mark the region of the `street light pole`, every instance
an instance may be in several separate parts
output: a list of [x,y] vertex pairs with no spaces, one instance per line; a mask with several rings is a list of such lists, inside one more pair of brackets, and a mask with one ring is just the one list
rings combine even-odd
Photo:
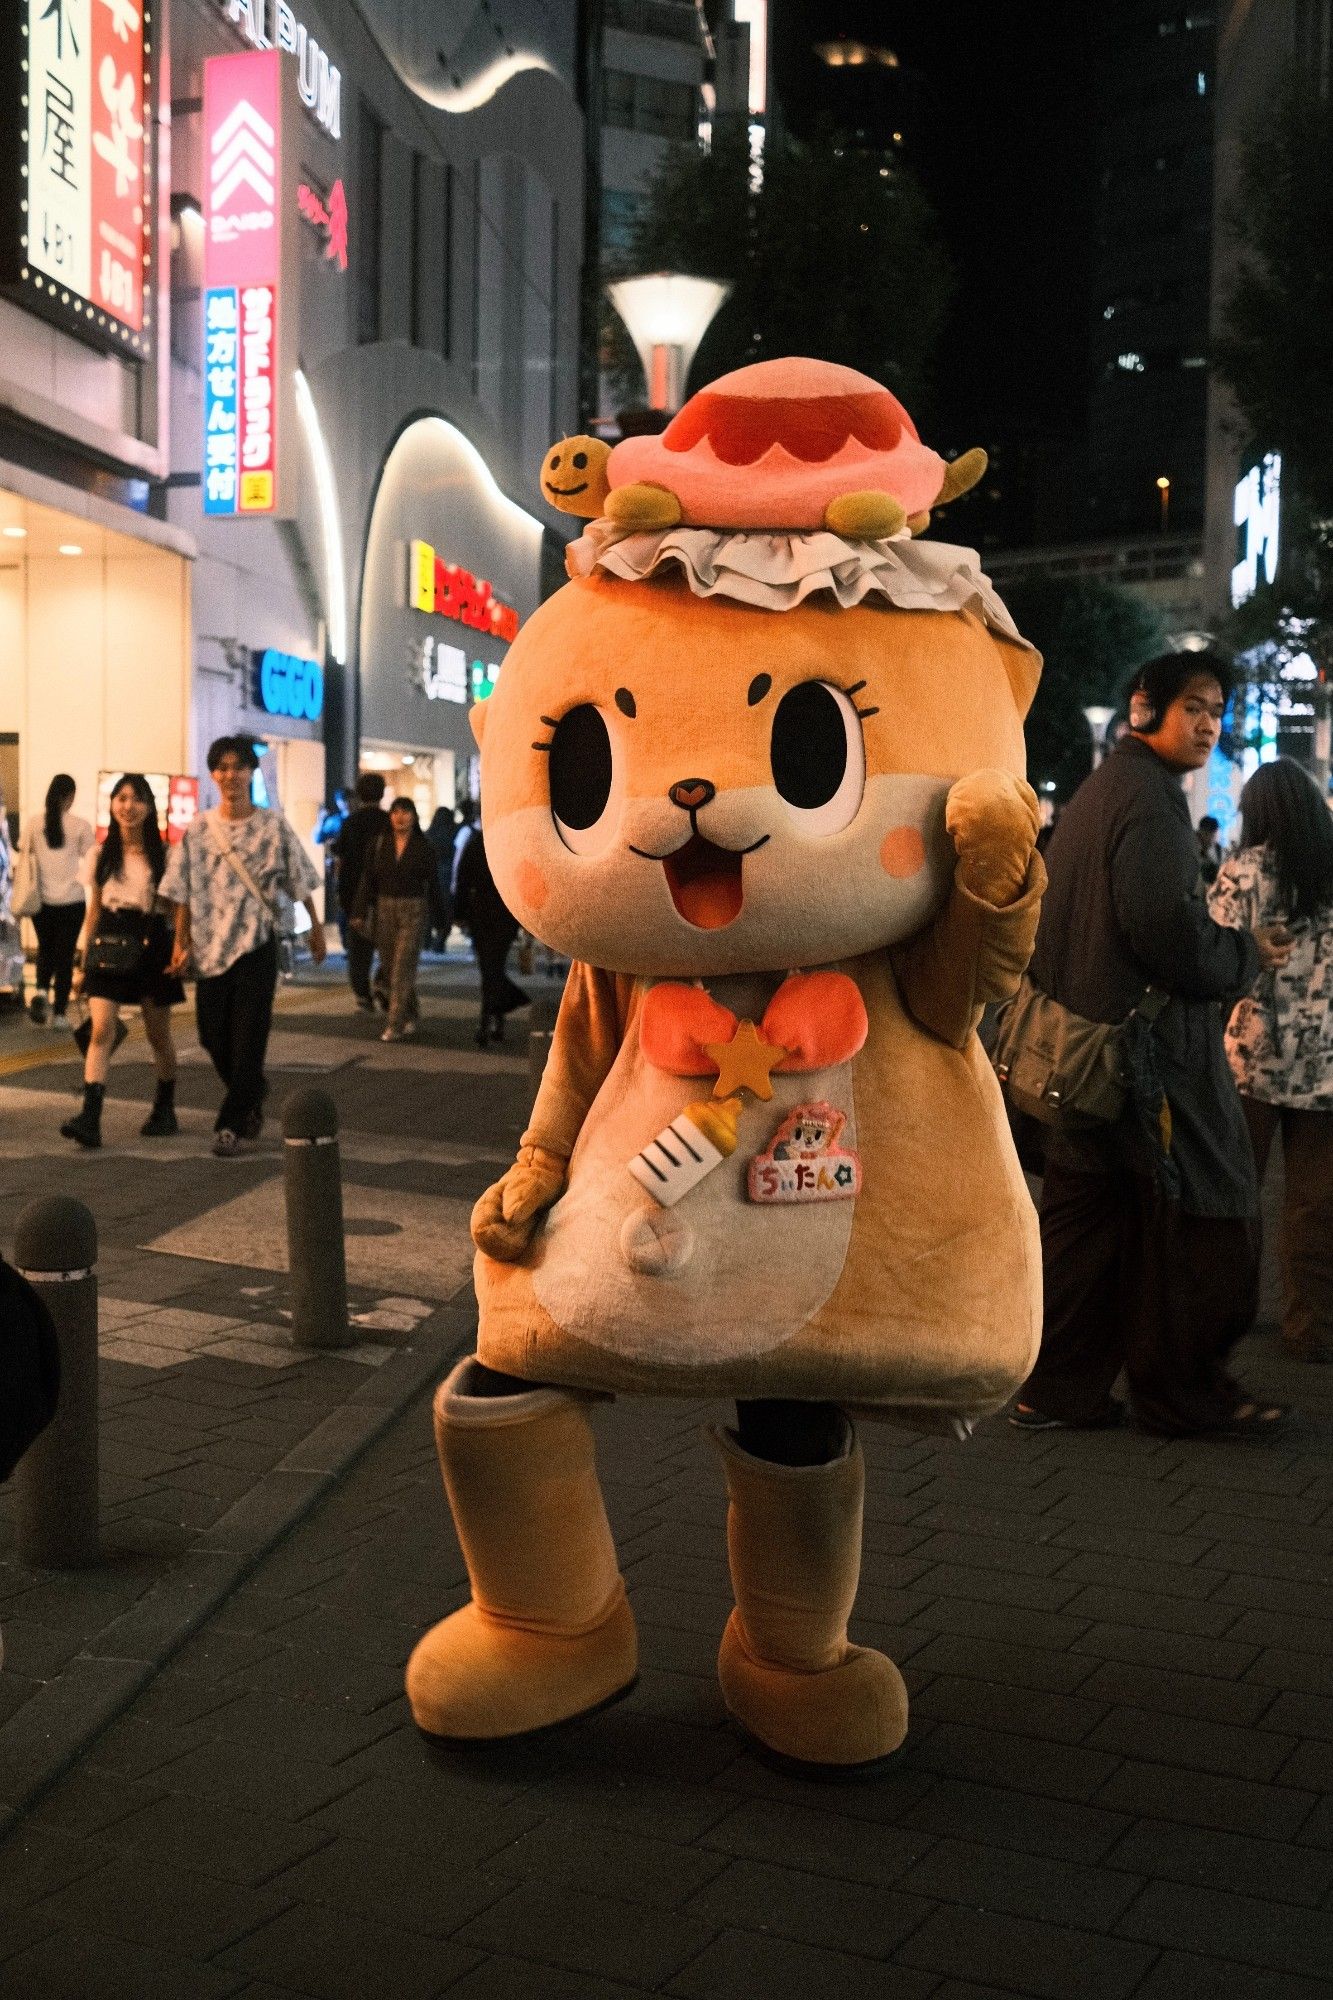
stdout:
[[660,272],[612,283],[606,290],[630,333],[644,370],[651,409],[673,413],[683,403],[686,374],[705,331],[732,288],[730,284],[669,272]]
[[1092,735],[1093,755],[1092,769],[1096,770],[1106,755],[1106,732],[1116,713],[1114,707],[1103,705],[1087,705],[1082,710]]
[[1160,496],[1160,528],[1163,535],[1168,531],[1169,521],[1170,490],[1171,484],[1170,478],[1164,475],[1158,477],[1155,482]]

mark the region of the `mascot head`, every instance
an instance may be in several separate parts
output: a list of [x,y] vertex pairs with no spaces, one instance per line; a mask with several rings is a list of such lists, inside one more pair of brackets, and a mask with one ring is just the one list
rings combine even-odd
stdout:
[[[707,504],[700,483],[713,447],[707,426],[683,424],[691,453],[689,521],[648,529],[600,518],[569,549],[570,582],[538,609],[511,646],[495,692],[471,712],[479,741],[486,852],[500,893],[519,920],[552,949],[617,972],[678,977],[808,967],[879,949],[919,930],[947,893],[954,857],[944,827],[944,798],[955,779],[985,766],[1024,775],[1023,721],[1040,668],[969,551],[910,538],[906,509],[922,498],[919,484],[899,500],[883,438],[858,443],[842,370],[791,360],[744,370],[701,393],[715,404],[731,382],[778,370],[772,409],[748,429],[763,445],[750,471],[754,501],[749,528],[695,526]],[[814,530],[783,518],[808,506],[812,448],[838,461],[838,489]],[[900,517],[901,526],[877,539],[853,539],[827,526],[846,497],[861,520]],[[719,514],[734,516],[738,470],[718,459]],[[665,450],[650,466],[640,449],[634,471],[666,481],[672,470]],[[672,489],[657,484],[644,517],[671,515]],[[918,444],[907,469],[920,473]]]

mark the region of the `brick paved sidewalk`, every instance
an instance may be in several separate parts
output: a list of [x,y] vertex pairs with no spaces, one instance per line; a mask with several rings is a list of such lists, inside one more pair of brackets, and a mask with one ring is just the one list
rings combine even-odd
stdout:
[[[880,1781],[833,1786],[776,1775],[739,1744],[720,1710],[713,1660],[728,1606],[721,1471],[698,1431],[715,1407],[622,1403],[597,1413],[604,1483],[642,1637],[643,1675],[619,1708],[530,1746],[449,1755],[417,1738],[401,1697],[402,1662],[421,1629],[463,1596],[462,1569],[438,1485],[425,1394],[172,1662],[0,1851],[0,1992],[34,2000],[277,2000],[278,1995],[405,2000],[611,2000],[646,1993],[728,2000],[982,2000],[1008,1993],[1062,2000],[1327,2000],[1333,1975],[1333,1649],[1333,1406],[1307,1369],[1302,1433],[1274,1447],[1167,1443],[1131,1433],[1029,1436],[992,1423],[967,1447],[867,1424],[867,1557],[854,1633],[903,1661],[915,1705],[908,1754]],[[1295,1385],[1267,1354],[1249,1370],[1279,1392]]]
[[147,1142],[137,1134],[153,1084],[140,1039],[127,1044],[110,1075],[102,1151],[83,1154],[57,1133],[79,1079],[67,1039],[7,1021],[0,1045],[0,1239],[8,1250],[22,1205],[43,1193],[74,1193],[92,1208],[99,1230],[103,1562],[93,1571],[26,1570],[14,1552],[12,1491],[0,1492],[0,1617],[6,1648],[0,1683],[0,1826],[131,1698],[162,1660],[471,1333],[469,1205],[512,1152],[526,1106],[526,1064],[519,1052],[483,1056],[472,1045],[472,969],[437,964],[429,975],[422,1038],[405,1048],[379,1045],[380,1019],[358,1015],[337,979],[282,989],[271,1055],[274,1104],[300,1083],[319,1082],[340,1104],[351,1309],[358,1345],[334,1354],[295,1354],[290,1343],[280,1139],[272,1131],[241,1160],[215,1161],[208,1150],[217,1086],[182,1013],[181,1135]]

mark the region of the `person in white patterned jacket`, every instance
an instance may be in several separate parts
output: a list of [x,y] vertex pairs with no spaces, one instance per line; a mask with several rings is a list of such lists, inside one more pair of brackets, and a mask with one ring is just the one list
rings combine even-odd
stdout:
[[262,1128],[265,1060],[277,976],[279,915],[283,899],[303,903],[310,917],[309,948],[316,965],[325,958],[325,935],[312,898],[320,880],[297,835],[281,812],[254,805],[250,787],[259,760],[248,736],[219,737],[208,749],[208,767],[220,796],[220,806],[197,815],[172,853],[160,894],[175,905],[175,945],[169,969],[179,975],[193,965],[196,977],[196,1012],[199,1037],[226,1090],[215,1123],[214,1154],[234,1157],[242,1140],[256,1138]]

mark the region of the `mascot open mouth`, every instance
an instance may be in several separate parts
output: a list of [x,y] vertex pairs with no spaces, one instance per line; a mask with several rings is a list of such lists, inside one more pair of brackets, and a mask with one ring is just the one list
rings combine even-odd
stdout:
[[718,847],[696,831],[682,847],[663,859],[662,864],[675,909],[694,927],[709,930],[726,927],[739,915],[743,900],[742,875],[743,852]]

